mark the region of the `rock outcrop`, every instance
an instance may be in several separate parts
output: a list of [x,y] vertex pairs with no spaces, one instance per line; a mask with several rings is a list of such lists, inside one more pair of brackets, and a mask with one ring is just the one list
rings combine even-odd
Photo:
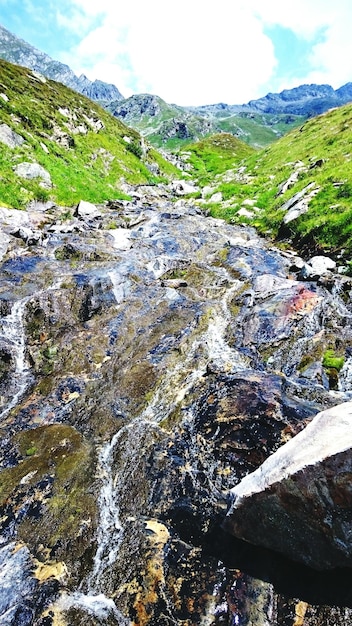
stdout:
[[316,569],[325,569],[352,565],[352,402],[347,402],[319,413],[307,427],[273,454],[254,472],[248,475],[230,492],[233,501],[225,522],[225,528],[238,537],[283,553],[294,560],[302,562]]

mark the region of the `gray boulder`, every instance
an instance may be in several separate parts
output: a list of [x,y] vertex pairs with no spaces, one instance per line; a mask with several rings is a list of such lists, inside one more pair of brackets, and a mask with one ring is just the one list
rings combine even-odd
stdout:
[[254,472],[246,476],[231,492],[232,503],[224,524],[225,528],[234,535],[250,542],[282,553],[294,560],[301,562],[319,570],[352,565],[352,402],[347,402],[318,414],[307,427],[274,453]]
[[82,218],[92,219],[97,217],[101,217],[102,215],[101,211],[99,210],[95,204],[85,201],[81,200],[78,205],[75,212],[75,216]]
[[23,137],[12,130],[8,125],[4,124],[0,124],[0,142],[6,145],[11,148],[15,148],[21,146],[25,141]]
[[17,175],[23,178],[28,179],[40,179],[42,186],[46,188],[51,188],[52,184],[50,174],[42,166],[37,163],[22,162],[15,166],[14,170]]

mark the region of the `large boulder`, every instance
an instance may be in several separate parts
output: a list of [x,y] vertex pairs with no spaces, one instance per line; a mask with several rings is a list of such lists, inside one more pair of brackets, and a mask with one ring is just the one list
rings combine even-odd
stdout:
[[236,536],[255,544],[264,546],[317,569],[327,569],[352,565],[352,400],[319,413],[306,428],[275,452],[255,471],[244,478],[231,492],[232,503],[225,521],[225,528]]
[[17,165],[14,168],[15,173],[19,176],[26,179],[30,180],[37,179],[41,182],[39,184],[45,188],[49,189],[52,187],[52,183],[50,175],[42,166],[37,163],[22,162]]

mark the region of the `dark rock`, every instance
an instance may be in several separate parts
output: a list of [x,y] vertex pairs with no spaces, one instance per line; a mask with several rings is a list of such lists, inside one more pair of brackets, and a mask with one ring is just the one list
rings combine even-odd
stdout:
[[351,463],[352,401],[319,413],[305,429],[271,456],[254,472],[248,475],[230,492],[232,503],[225,522],[225,528],[236,536],[283,553],[294,560],[302,562],[319,570],[352,565],[352,520]]

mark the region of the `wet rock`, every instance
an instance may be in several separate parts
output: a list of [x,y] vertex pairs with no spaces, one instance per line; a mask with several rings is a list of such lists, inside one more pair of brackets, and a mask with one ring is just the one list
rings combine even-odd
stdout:
[[350,462],[352,441],[352,402],[348,402],[319,413],[305,429],[271,456],[253,473],[245,477],[231,492],[232,503],[225,522],[225,528],[237,536],[283,553],[293,559],[318,569],[352,566],[351,519],[352,503]]
[[4,124],[0,124],[0,142],[6,145],[11,148],[15,148],[21,146],[25,141],[23,137],[17,133],[12,130],[8,125]]
[[48,189],[52,188],[52,183],[50,175],[42,166],[37,163],[23,162],[14,167],[15,173],[19,176],[23,178],[30,179],[39,179],[42,186]]

